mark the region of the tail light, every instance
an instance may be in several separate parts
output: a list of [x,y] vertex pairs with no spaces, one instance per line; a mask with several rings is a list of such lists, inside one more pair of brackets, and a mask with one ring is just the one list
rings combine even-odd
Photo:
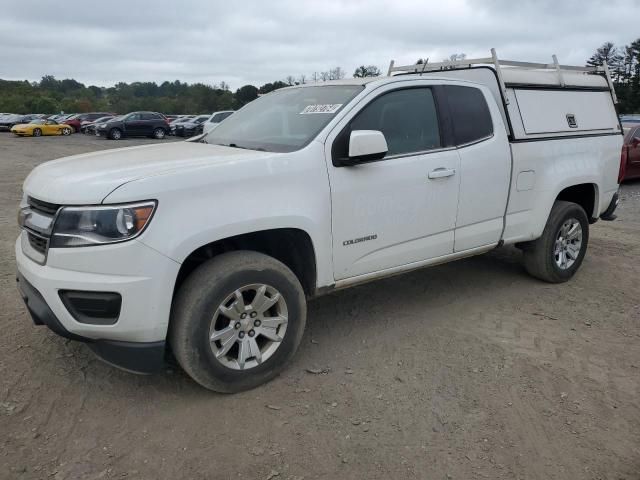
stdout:
[[618,179],[618,184],[622,183],[624,179],[626,172],[626,168],[628,157],[628,152],[629,146],[627,145],[623,145],[621,153],[621,158]]

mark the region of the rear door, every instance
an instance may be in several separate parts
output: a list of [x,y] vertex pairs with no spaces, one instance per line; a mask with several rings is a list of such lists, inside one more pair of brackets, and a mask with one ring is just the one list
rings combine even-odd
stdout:
[[[327,138],[326,151],[331,191],[334,268],[334,277],[338,280],[411,264],[452,253],[458,197],[458,182],[459,157],[455,149],[446,146],[436,96],[433,89],[425,86],[423,82],[414,82],[421,87],[399,89],[397,84],[386,85],[378,90],[374,98],[363,102],[351,116],[345,118]],[[334,165],[332,159],[347,156],[349,134],[355,130],[379,130],[385,135],[389,149],[384,159],[347,167]]]
[[502,236],[511,175],[511,154],[506,132],[499,109],[488,89],[473,86],[447,85],[444,89],[449,109],[454,140],[460,159],[460,190],[455,235],[455,252],[496,244]]
[[159,115],[154,113],[144,112],[146,113],[142,113],[142,118],[143,122],[141,130],[143,135],[148,136],[153,134],[153,132],[159,125],[163,118]]

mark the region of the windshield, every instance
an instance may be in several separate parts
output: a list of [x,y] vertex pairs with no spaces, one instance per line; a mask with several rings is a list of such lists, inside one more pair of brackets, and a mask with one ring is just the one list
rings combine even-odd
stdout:
[[305,146],[334,118],[335,114],[365,87],[358,85],[326,85],[318,86],[278,90],[253,101],[229,117],[206,136],[206,143],[273,152],[289,152],[297,150]]

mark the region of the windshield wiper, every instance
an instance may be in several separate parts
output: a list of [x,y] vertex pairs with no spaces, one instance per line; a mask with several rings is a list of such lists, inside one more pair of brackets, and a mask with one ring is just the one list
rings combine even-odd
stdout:
[[219,144],[217,145],[225,146],[233,148],[243,149],[259,151],[267,151],[263,148],[252,148],[235,144],[236,143],[231,143],[227,144]]

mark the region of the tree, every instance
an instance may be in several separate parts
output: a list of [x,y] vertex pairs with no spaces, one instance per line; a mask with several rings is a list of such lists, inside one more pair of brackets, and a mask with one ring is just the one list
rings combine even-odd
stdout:
[[600,66],[606,63],[609,67],[619,103],[618,109],[620,113],[635,113],[640,112],[640,38],[628,45],[621,48],[616,47],[612,42],[606,42],[602,44],[586,62],[586,66]]
[[270,92],[287,86],[287,84],[281,81],[276,81],[276,82],[264,84],[258,90],[259,94],[265,94]]
[[341,67],[337,66],[329,71],[329,79],[332,80],[339,80],[344,78],[345,77],[345,73],[343,69]]
[[586,62],[587,66],[602,66],[606,62],[610,67],[617,61],[621,61],[623,57],[618,48],[616,48],[612,42],[606,42],[601,46],[596,51]]
[[625,72],[624,65],[624,54],[611,42],[605,42],[586,62],[587,66],[601,66],[606,63],[610,70],[612,76],[616,82],[620,82],[624,77]]
[[356,69],[353,75],[354,78],[376,77],[381,75],[380,69],[376,66],[372,65],[366,66],[362,65]]
[[235,94],[235,98],[238,108],[250,102],[258,97],[258,88],[252,85],[246,85],[236,90]]

